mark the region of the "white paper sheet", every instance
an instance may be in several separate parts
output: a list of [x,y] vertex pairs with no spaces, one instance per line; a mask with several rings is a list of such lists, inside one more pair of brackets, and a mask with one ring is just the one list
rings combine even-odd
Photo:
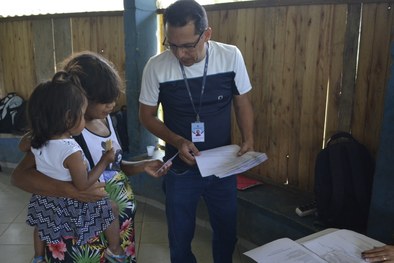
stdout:
[[241,148],[237,145],[230,145],[203,151],[201,151],[199,156],[195,156],[197,164],[202,176],[204,177],[212,175],[222,178],[230,175],[237,174],[244,172],[260,164],[268,159],[266,153],[252,152],[248,152],[241,156],[236,155]]
[[378,241],[353,231],[342,229],[322,236],[313,240],[303,243],[302,245],[315,253],[328,262],[333,263],[361,263],[365,262],[361,257],[361,253],[366,250],[373,249],[371,248],[376,247],[383,246],[384,244]]
[[263,246],[261,246],[244,253],[247,257],[248,256],[259,263],[290,263],[288,262],[295,263],[327,263],[315,254],[308,250],[303,246],[288,238],[282,238],[269,243]]
[[384,245],[383,243],[353,231],[344,229],[327,232],[326,234],[325,230],[313,234],[314,238],[302,243],[295,242],[288,238],[284,238],[276,240],[246,252],[244,254],[255,260],[256,262],[273,263],[281,262],[282,263],[326,262],[333,263],[366,263],[361,257],[361,252],[367,250]]

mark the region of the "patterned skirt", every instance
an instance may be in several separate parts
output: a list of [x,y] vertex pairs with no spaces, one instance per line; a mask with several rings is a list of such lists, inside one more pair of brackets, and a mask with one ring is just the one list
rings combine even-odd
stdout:
[[40,239],[49,244],[55,244],[60,243],[63,237],[75,238],[77,246],[85,244],[92,238],[104,231],[113,222],[115,218],[112,212],[110,202],[108,198],[102,199],[96,202],[85,203],[73,199],[67,198],[49,197],[37,195],[33,195],[28,206],[27,224],[34,226],[38,229]]
[[[127,256],[127,262],[134,263],[136,262],[135,246],[135,239],[134,218],[136,206],[133,192],[128,177],[122,172],[118,172],[113,178],[106,182],[106,189],[112,202],[116,204],[119,210],[120,230],[121,245]],[[46,247],[46,254],[45,258],[48,263],[105,263],[104,252],[108,244],[103,233],[102,233],[92,238],[85,245],[78,245],[75,238],[67,237],[63,237],[59,243],[53,244],[48,244]]]

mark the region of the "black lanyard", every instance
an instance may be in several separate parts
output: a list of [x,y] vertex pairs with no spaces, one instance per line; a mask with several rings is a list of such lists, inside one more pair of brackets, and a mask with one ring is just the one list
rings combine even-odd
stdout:
[[207,71],[208,67],[209,55],[208,51],[208,47],[207,46],[206,53],[205,64],[204,68],[202,84],[200,99],[199,103],[198,112],[196,109],[193,100],[188,82],[184,68],[184,66],[179,62],[184,80],[189,96],[194,111],[196,115],[196,121],[199,122],[200,122],[200,117],[199,115],[201,108],[202,99],[204,92],[206,80]]

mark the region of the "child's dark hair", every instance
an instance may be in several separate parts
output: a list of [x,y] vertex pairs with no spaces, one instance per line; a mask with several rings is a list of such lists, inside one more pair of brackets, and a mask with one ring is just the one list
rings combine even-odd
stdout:
[[83,118],[82,113],[82,107],[86,101],[85,92],[81,88],[78,78],[64,71],[60,71],[54,75],[52,80],[39,84],[32,93],[28,102],[28,116],[30,125],[31,141],[31,146],[34,148],[39,148],[45,145],[46,142],[55,136],[64,134],[73,127]]
[[120,76],[112,63],[99,54],[87,51],[84,51],[73,55],[64,62],[64,70],[69,73],[78,76],[82,87],[85,91],[87,97],[89,101],[99,103],[111,103],[117,100],[122,89],[122,84]]

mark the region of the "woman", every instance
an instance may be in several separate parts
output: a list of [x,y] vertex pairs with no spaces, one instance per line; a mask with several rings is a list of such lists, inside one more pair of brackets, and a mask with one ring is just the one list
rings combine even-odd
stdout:
[[[35,167],[34,158],[31,152],[27,152],[24,158],[13,172],[11,180],[14,185],[26,191],[37,194],[49,196],[62,196],[77,199],[81,201],[95,201],[108,194],[118,207],[120,224],[120,238],[127,257],[126,262],[136,262],[134,236],[135,232],[134,227],[135,201],[132,190],[126,175],[131,175],[143,172],[155,177],[161,176],[167,172],[168,167],[158,170],[164,164],[158,160],[153,160],[137,162],[129,162],[122,160],[122,151],[109,115],[113,109],[120,92],[121,83],[119,75],[112,64],[100,55],[89,52],[82,52],[71,57],[65,62],[64,71],[79,78],[81,85],[85,92],[88,100],[88,104],[85,114],[85,127],[81,135],[75,138],[83,150],[92,167],[98,162],[105,151],[106,141],[112,140],[115,153],[115,162],[106,169],[100,178],[100,182],[96,184],[86,191],[77,191],[72,184],[54,180],[36,171]],[[104,262],[104,251],[107,245],[104,235],[100,235],[93,238],[86,245],[78,246],[74,243],[72,238],[63,240],[60,244],[46,247],[46,262]],[[20,147],[27,149],[23,142]]]

